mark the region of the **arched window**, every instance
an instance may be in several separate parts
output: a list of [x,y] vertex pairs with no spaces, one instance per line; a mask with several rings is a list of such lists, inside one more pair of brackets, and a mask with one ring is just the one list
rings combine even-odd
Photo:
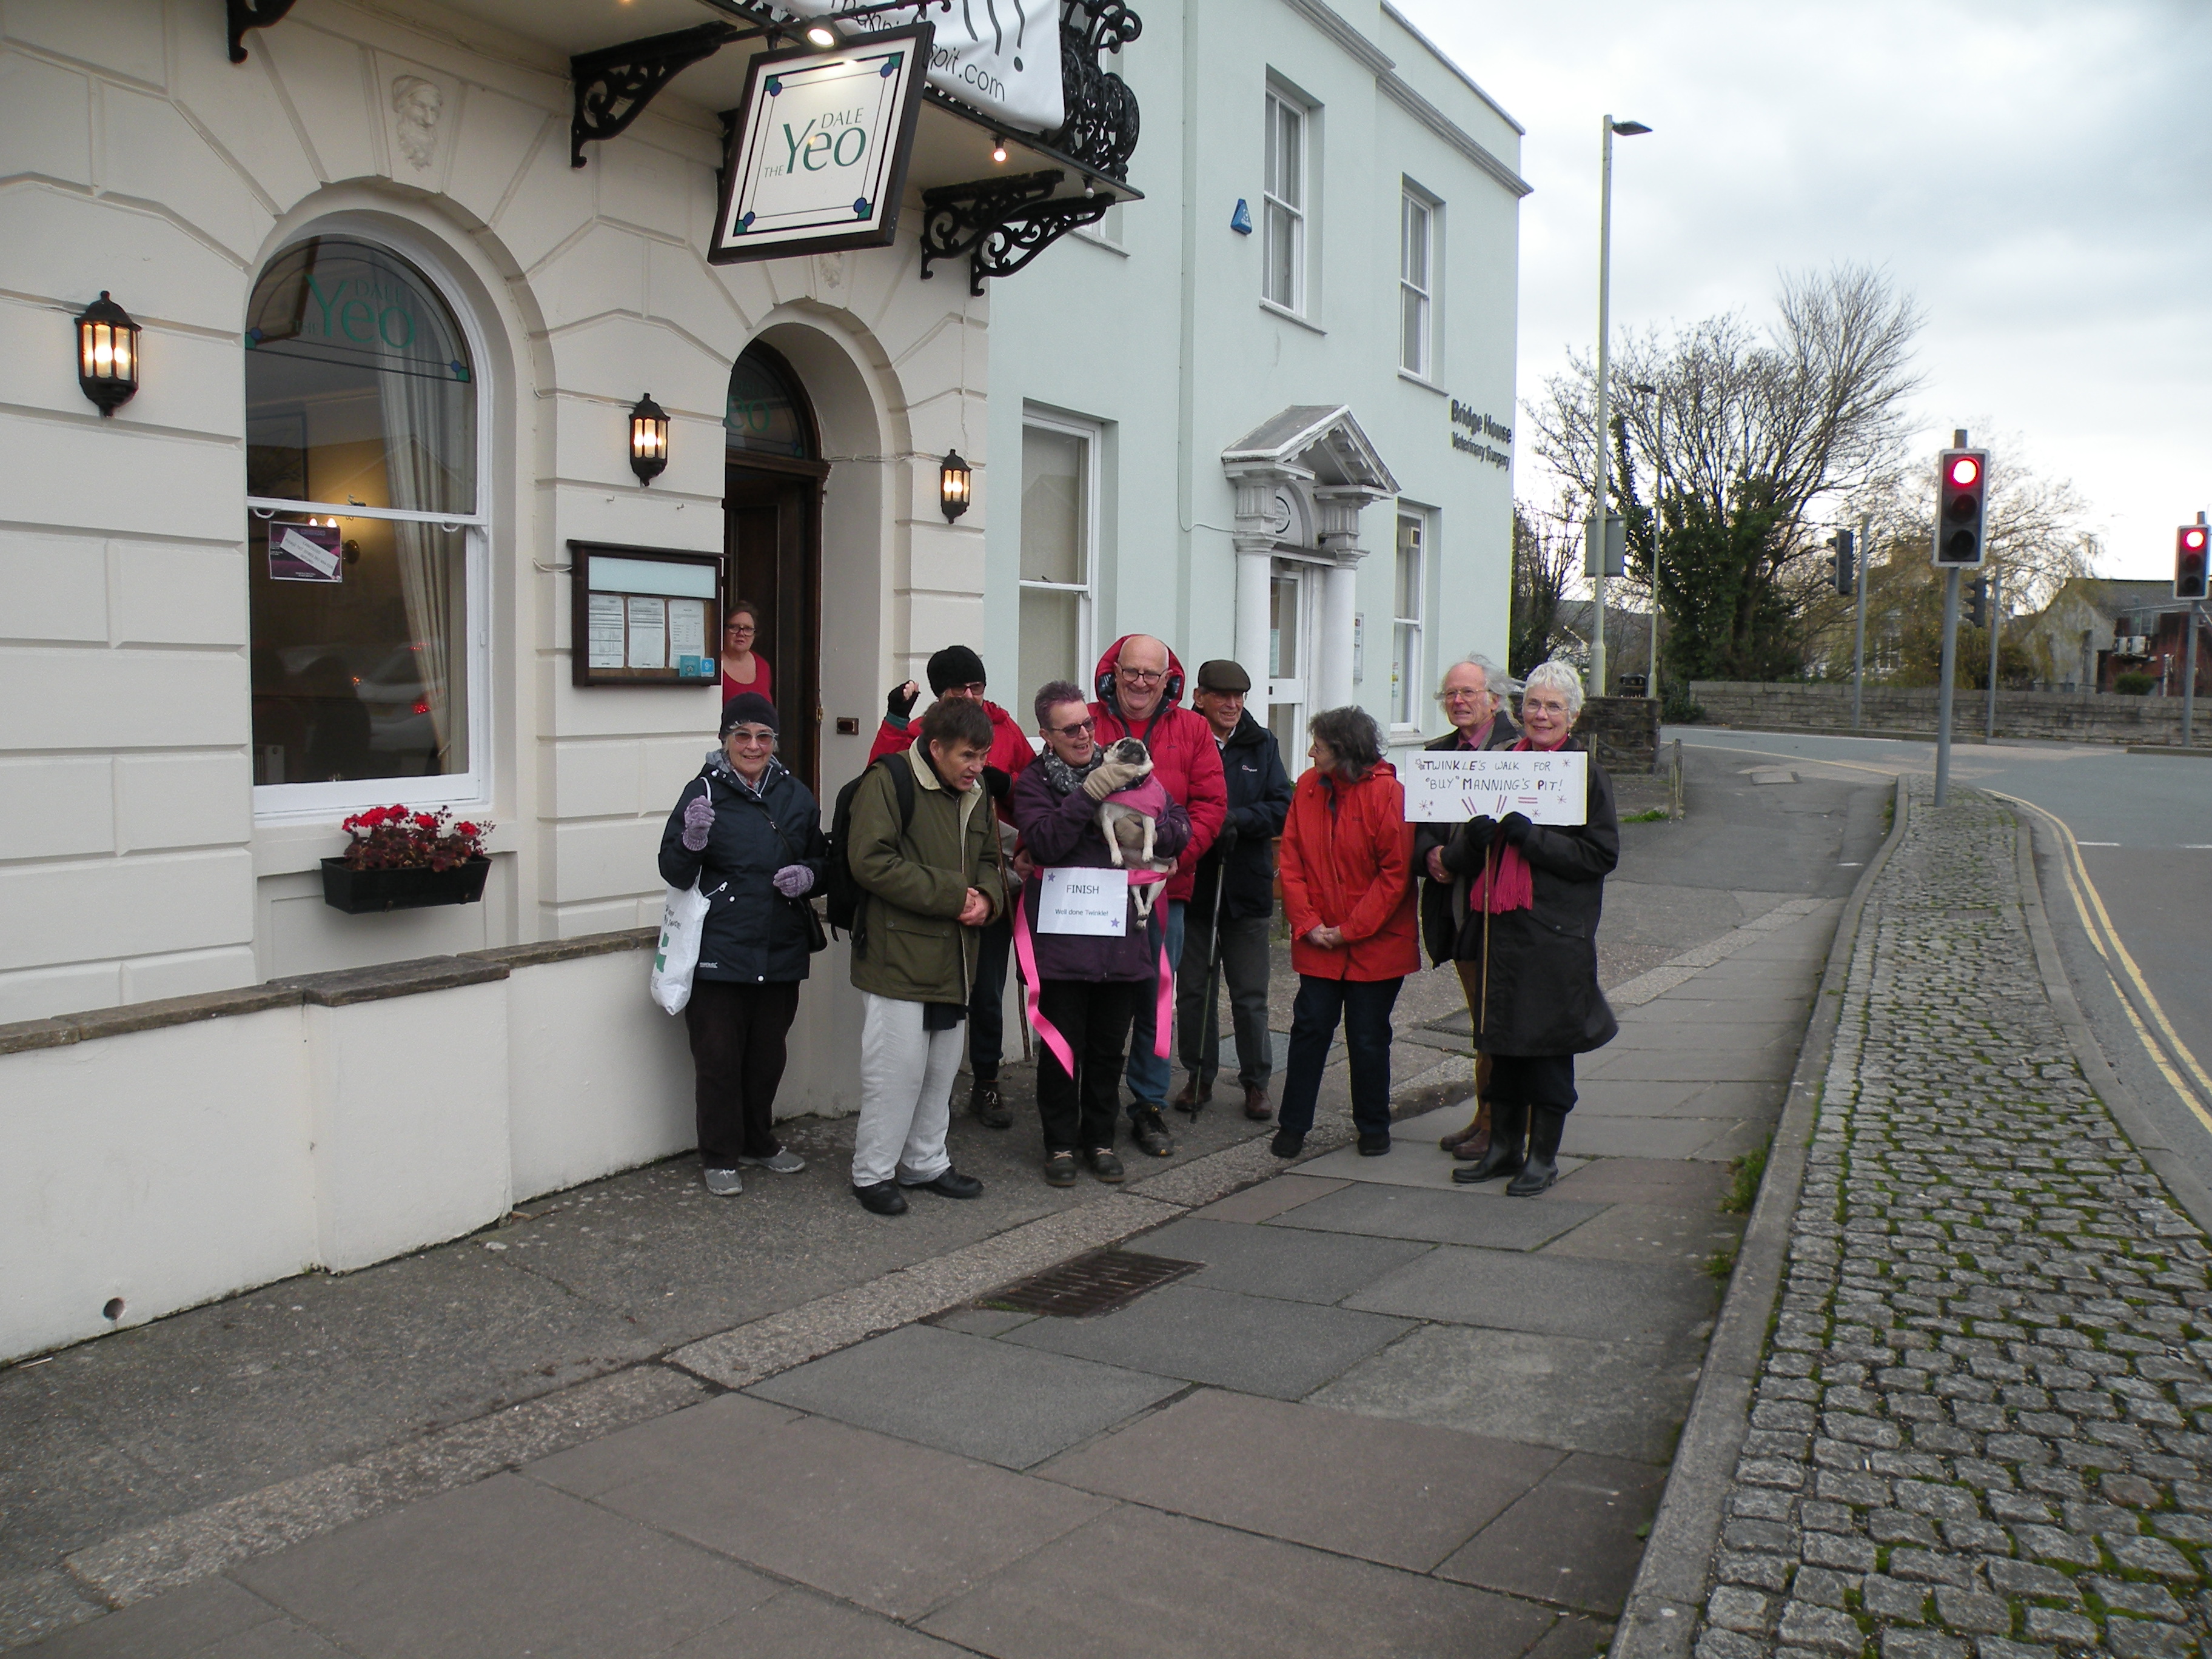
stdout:
[[[481,799],[482,662],[476,647],[484,560],[477,360],[459,317],[423,270],[390,249],[350,235],[315,235],[281,252],[252,289],[245,336],[254,772],[261,811],[313,813],[385,798],[424,802]],[[419,779],[401,791],[386,781]]]
[[726,444],[733,461],[750,454],[812,460],[819,458],[818,441],[809,401],[782,356],[757,341],[748,347],[733,365],[726,412]]

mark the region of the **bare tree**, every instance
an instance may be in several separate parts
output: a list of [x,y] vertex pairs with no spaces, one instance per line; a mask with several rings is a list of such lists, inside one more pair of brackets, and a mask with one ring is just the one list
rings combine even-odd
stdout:
[[[1784,277],[1774,321],[1763,335],[1736,313],[1708,319],[1662,340],[1655,331],[1628,337],[1620,350],[1612,434],[1620,499],[1635,545],[1640,534],[1668,622],[1668,664],[1680,675],[1768,678],[1801,672],[1825,563],[1814,521],[1848,498],[1893,492],[1908,421],[1906,402],[1919,383],[1911,362],[1921,313],[1881,271],[1843,265],[1821,275]],[[1585,498],[1595,489],[1595,376],[1588,360],[1575,358],[1532,410],[1539,453]]]
[[1512,609],[1509,647],[1509,671],[1517,678],[1551,656],[1560,638],[1559,607],[1576,572],[1579,543],[1572,510],[1553,514],[1517,501],[1514,509],[1512,556]]

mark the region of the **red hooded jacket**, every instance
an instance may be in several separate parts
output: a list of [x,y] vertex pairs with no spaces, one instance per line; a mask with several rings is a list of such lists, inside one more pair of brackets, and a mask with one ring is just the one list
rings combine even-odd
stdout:
[[[1036,751],[1005,708],[984,699],[976,699],[992,722],[993,740],[987,764],[1006,772],[1010,781],[1018,780],[1023,770],[1036,758]],[[881,724],[867,758],[871,766],[878,758],[910,747],[919,736],[919,720],[896,722],[887,717]],[[999,815],[1005,823],[1012,823],[1010,789],[1006,799],[998,804]]]
[[[1318,769],[1310,769],[1297,781],[1280,846],[1280,878],[1295,972],[1319,977],[1366,981],[1401,977],[1419,970],[1414,887],[1408,877],[1414,828],[1404,820],[1402,787],[1389,763],[1377,763],[1352,784],[1325,781]],[[1322,925],[1340,928],[1346,938],[1341,948],[1323,949],[1309,942],[1304,935]]]
[[1126,635],[1110,643],[1097,664],[1093,683],[1097,700],[1090,705],[1097,742],[1103,746],[1130,735],[1146,742],[1153,760],[1153,775],[1188,816],[1191,835],[1179,858],[1179,868],[1166,885],[1170,901],[1187,901],[1192,894],[1197,866],[1220,832],[1227,817],[1228,803],[1220,755],[1210,723],[1194,710],[1181,706],[1185,685],[1184,670],[1170,649],[1162,701],[1151,720],[1139,726],[1121,716],[1111,677]]

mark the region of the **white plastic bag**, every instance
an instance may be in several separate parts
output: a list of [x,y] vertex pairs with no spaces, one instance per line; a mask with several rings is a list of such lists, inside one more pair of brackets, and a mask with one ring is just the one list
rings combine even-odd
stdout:
[[653,999],[671,1016],[681,1012],[690,1000],[708,902],[696,881],[689,890],[668,887],[650,982]]

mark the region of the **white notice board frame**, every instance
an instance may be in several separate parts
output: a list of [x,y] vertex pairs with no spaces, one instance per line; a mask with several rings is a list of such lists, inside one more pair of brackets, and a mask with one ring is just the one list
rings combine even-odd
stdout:
[[1465,750],[1419,751],[1409,757],[1402,770],[1406,819],[1412,823],[1460,823],[1478,816],[1498,817],[1517,811],[1535,823],[1570,827],[1587,823],[1588,756],[1583,750]]

